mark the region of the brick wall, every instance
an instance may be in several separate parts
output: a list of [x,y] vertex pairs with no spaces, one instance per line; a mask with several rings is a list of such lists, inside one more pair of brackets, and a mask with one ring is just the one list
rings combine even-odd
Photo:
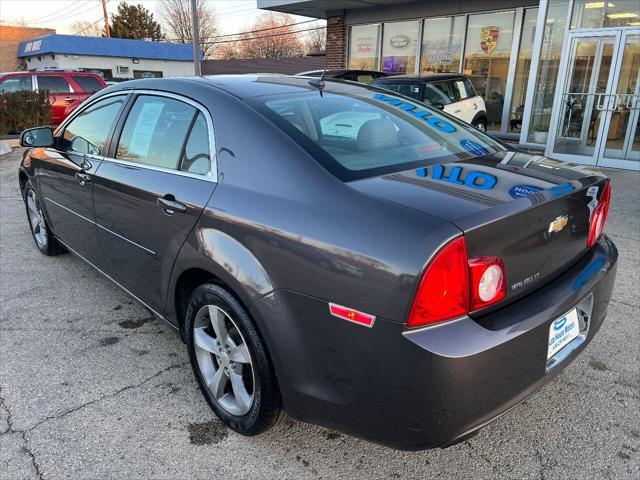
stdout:
[[346,43],[346,29],[344,16],[327,17],[326,61],[327,69],[341,69],[346,67],[345,61]]
[[17,55],[20,43],[30,39],[46,35],[56,33],[55,29],[41,28],[36,28],[0,25],[0,72],[14,71],[18,68],[19,62]]

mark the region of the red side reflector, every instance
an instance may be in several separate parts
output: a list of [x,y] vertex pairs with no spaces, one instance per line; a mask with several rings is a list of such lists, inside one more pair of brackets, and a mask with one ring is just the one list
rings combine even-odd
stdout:
[[329,303],[329,307],[331,315],[348,321],[354,323],[371,328],[375,321],[375,316],[368,314],[346,307],[331,303]]

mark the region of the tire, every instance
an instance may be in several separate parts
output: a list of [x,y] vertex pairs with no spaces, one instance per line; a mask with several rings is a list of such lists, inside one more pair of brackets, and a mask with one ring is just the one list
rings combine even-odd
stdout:
[[58,241],[47,224],[45,216],[40,206],[40,202],[36,193],[30,181],[27,181],[23,190],[23,199],[25,203],[27,217],[31,232],[35,243],[40,252],[48,256],[55,256],[65,252],[64,248]]
[[265,345],[248,313],[230,292],[219,286],[205,283],[194,290],[188,301],[185,324],[185,336],[192,368],[200,388],[211,408],[224,424],[236,432],[246,436],[253,436],[267,431],[277,423],[281,416],[281,397],[273,367]]
[[487,125],[486,120],[482,119],[480,119],[473,123],[474,128],[475,127],[482,132],[485,133],[487,132]]

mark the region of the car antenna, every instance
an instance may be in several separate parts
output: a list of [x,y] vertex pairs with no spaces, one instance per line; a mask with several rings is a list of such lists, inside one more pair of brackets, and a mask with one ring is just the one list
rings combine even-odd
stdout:
[[313,79],[309,81],[309,84],[314,87],[318,89],[321,97],[323,96],[323,92],[325,85],[324,77],[327,71],[327,67],[325,67],[319,79]]

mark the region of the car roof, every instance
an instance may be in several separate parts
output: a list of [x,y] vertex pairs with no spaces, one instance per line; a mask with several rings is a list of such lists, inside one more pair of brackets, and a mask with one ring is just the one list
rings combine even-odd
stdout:
[[389,76],[378,79],[375,79],[376,83],[412,83],[421,82],[442,81],[467,77],[463,74],[459,73],[429,73],[427,74],[401,75]]

